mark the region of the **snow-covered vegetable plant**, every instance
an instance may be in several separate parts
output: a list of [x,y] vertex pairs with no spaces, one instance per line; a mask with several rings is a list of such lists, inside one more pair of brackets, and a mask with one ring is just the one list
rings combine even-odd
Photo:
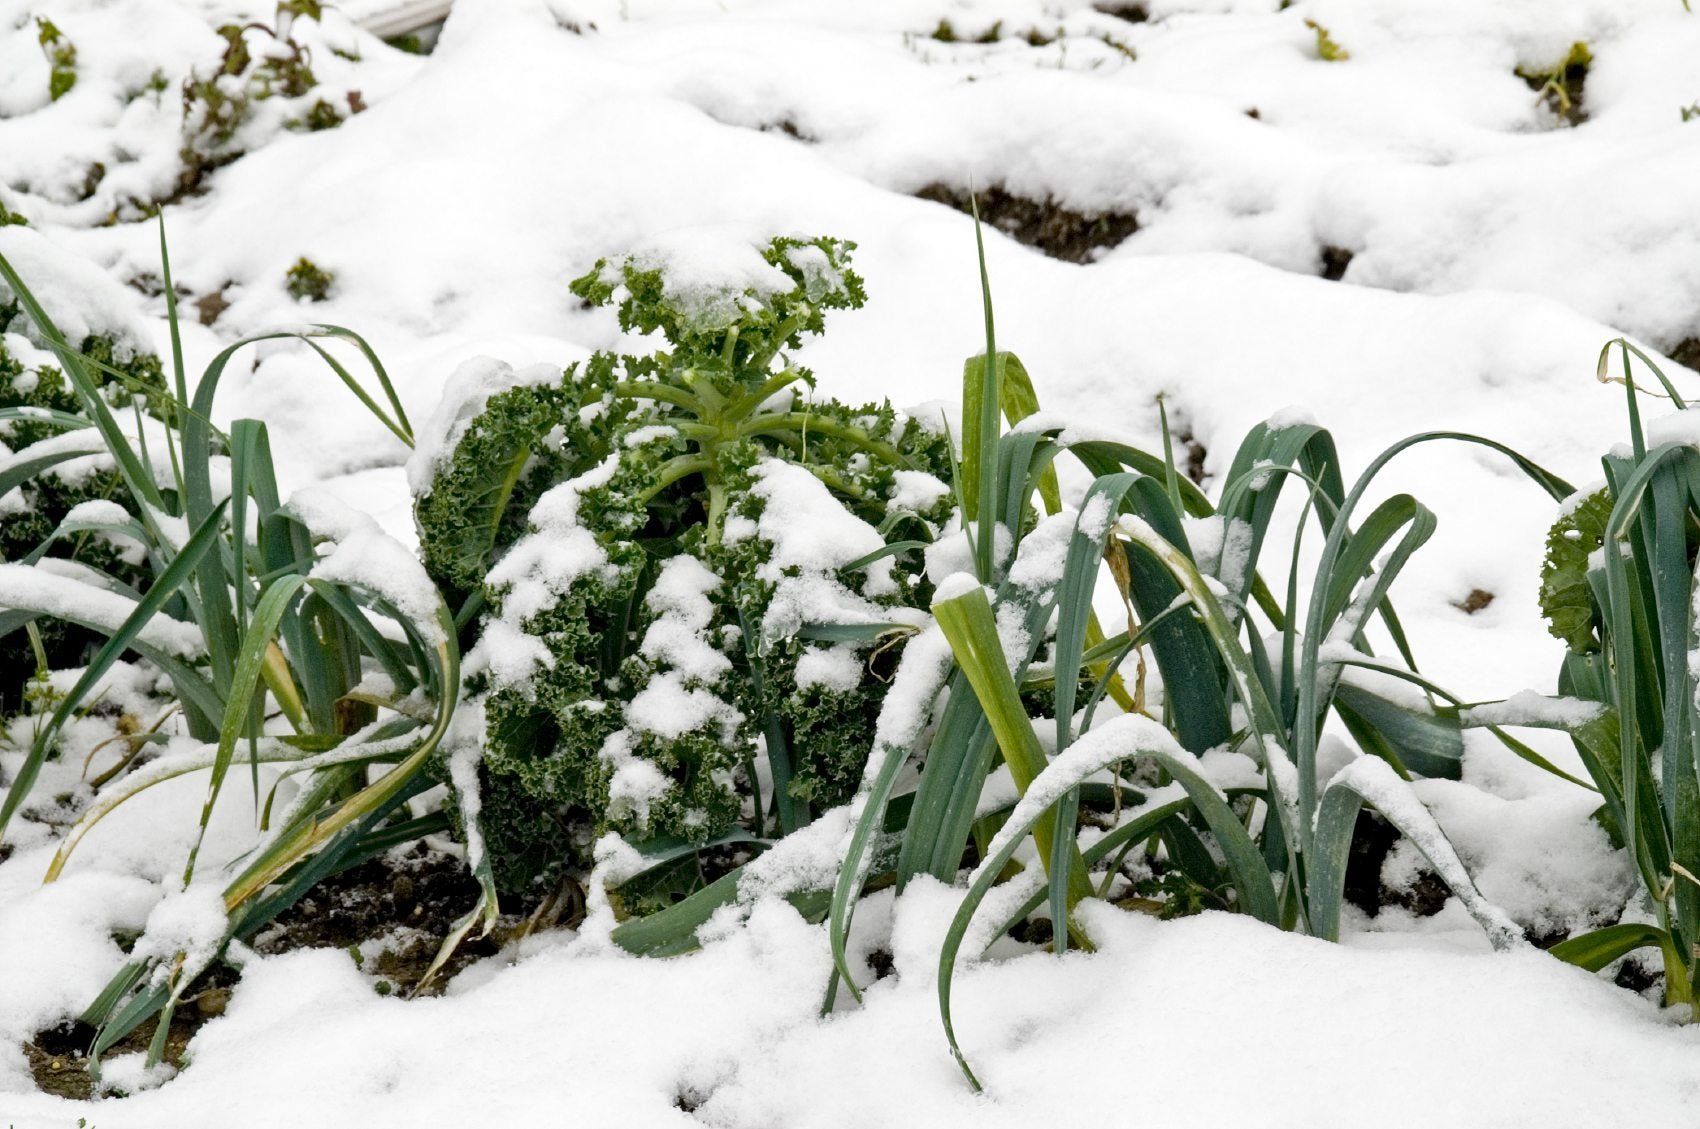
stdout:
[[[803,911],[828,915],[838,983],[857,991],[849,936],[855,905],[869,886],[961,880],[965,849],[974,860],[967,897],[940,952],[940,998],[948,1034],[951,975],[962,948],[975,952],[1012,929],[1062,949],[1092,942],[1071,911],[1087,895],[1152,909],[1136,878],[1155,862],[1184,881],[1165,889],[1331,940],[1339,935],[1345,868],[1359,812],[1367,803],[1406,834],[1499,947],[1521,943],[1520,929],[1478,893],[1457,854],[1407,782],[1414,775],[1457,776],[1466,726],[1486,727],[1520,755],[1550,768],[1535,752],[1503,733],[1492,710],[1475,714],[1417,673],[1387,593],[1434,527],[1434,516],[1408,494],[1388,499],[1353,526],[1362,498],[1383,465],[1413,444],[1444,439],[1482,444],[1507,456],[1553,498],[1571,487],[1498,443],[1462,433],[1424,433],[1392,446],[1347,490],[1331,435],[1292,413],[1254,428],[1236,454],[1215,504],[1162,457],[1040,415],[1033,387],[1018,359],[995,351],[988,306],[988,351],[965,366],[962,453],[952,489],[965,513],[927,552],[936,585],[920,632],[908,641],[878,717],[869,764],[847,817],[794,837],[678,905],[614,929],[613,940],[637,952],[683,952],[720,908],[783,892]],[[1286,598],[1277,598],[1257,572],[1280,496],[1298,482],[1325,541],[1310,591],[1300,598],[1297,543],[1278,546]],[[1127,629],[1109,637],[1094,620],[1094,594],[1107,578],[1127,607]],[[1066,452],[1092,479],[1076,504],[1065,504],[1052,463]],[[1357,745],[1322,739],[1330,715]],[[1389,640],[1394,660],[1372,653],[1372,628]],[[996,887],[996,912],[977,927],[976,911]],[[1132,659],[1132,688],[1120,680]]]
[[[276,814],[267,799],[261,839],[230,880],[195,873],[196,840],[181,879],[195,905],[219,905],[224,929],[182,951],[168,938],[139,941],[132,960],[84,1016],[102,1029],[90,1053],[95,1058],[146,1019],[163,1011],[149,1065],[159,1060],[174,1005],[202,969],[233,939],[247,938],[320,879],[384,843],[447,828],[446,816],[410,820],[403,803],[431,783],[425,770],[453,715],[460,685],[458,644],[450,612],[410,551],[322,492],[304,491],[285,503],[278,495],[266,426],[238,419],[226,434],[212,427],[214,396],[231,357],[253,341],[288,337],[309,342],[404,443],[411,433],[385,374],[366,344],[350,332],[324,325],[261,335],[232,344],[214,359],[191,392],[178,355],[171,389],[160,393],[160,418],[116,411],[101,382],[102,361],[73,347],[5,256],[0,255],[0,299],[18,304],[38,345],[50,350],[76,399],[77,412],[41,411],[27,417],[54,433],[16,451],[8,465],[45,472],[80,457],[117,477],[125,504],[83,505],[65,516],[51,536],[98,535],[135,545],[149,575],[140,592],[94,562],[25,558],[0,564],[0,630],[15,639],[38,619],[62,619],[93,632],[104,641],[35,730],[28,751],[12,770],[0,808],[0,837],[22,815],[69,722],[90,706],[102,678],[125,659],[169,685],[183,717],[161,751],[144,743],[100,792],[83,796],[80,817],[63,835],[46,877],[52,882],[89,828],[132,796],[165,780],[200,772],[209,778],[200,835],[231,767],[246,759],[258,790],[262,764],[271,778],[298,777],[296,797]],[[371,361],[387,412],[317,340],[340,338]],[[28,235],[9,244],[48,274],[52,256]],[[48,300],[75,310],[77,292],[58,282]],[[490,895],[474,914],[487,923],[495,911],[487,870],[478,870]],[[174,341],[177,329],[168,262],[163,273]]]
[[[1598,371],[1606,378],[1612,348],[1620,349],[1628,397],[1631,443],[1603,457],[1604,483],[1569,496],[1549,536],[1541,587],[1542,608],[1553,634],[1568,644],[1559,675],[1559,692],[1575,699],[1545,723],[1568,730],[1603,802],[1597,817],[1628,853],[1641,882],[1645,902],[1624,921],[1563,942],[1552,950],[1560,957],[1595,971],[1640,948],[1654,947],[1662,954],[1666,1004],[1694,1004],[1700,973],[1700,761],[1700,645],[1695,618],[1700,530],[1700,418],[1647,355],[1621,339],[1602,350]],[[1631,357],[1639,357],[1682,411],[1642,426]]]
[[[148,571],[138,558],[136,542],[84,530],[69,529],[64,537],[54,536],[74,509],[93,514],[104,504],[136,513],[115,467],[88,456],[86,446],[64,438],[68,427],[74,435],[89,426],[76,391],[49,354],[32,346],[21,333],[7,332],[20,313],[16,303],[0,302],[0,560],[18,562],[41,556],[82,562],[139,591],[146,588]],[[135,350],[110,335],[90,334],[78,346],[106,404],[127,415],[138,409],[155,415],[165,387],[159,358]],[[78,665],[97,636],[62,620],[35,625],[42,663],[54,669]],[[19,707],[24,682],[37,673],[38,659],[33,646],[0,647],[0,711]],[[23,452],[54,436],[73,448],[70,459],[46,466]]]
[[264,130],[282,128],[313,131],[337,127],[350,114],[364,108],[357,90],[328,100],[312,67],[311,48],[297,36],[299,20],[319,21],[323,12],[319,0],[280,0],[274,23],[227,23],[216,29],[227,45],[215,68],[198,68],[185,79],[182,87],[183,133],[181,189],[194,190],[210,171],[239,157]]
[[670,246],[599,265],[571,286],[587,304],[616,304],[622,329],[659,335],[666,347],[644,357],[601,352],[564,372],[471,364],[413,465],[423,558],[436,583],[465,602],[461,618],[478,642],[468,653],[468,686],[482,721],[466,750],[482,756],[484,844],[503,888],[522,889],[591,860],[591,844],[612,832],[643,846],[791,832],[851,796],[863,770],[890,667],[931,593],[917,553],[950,514],[950,444],[942,432],[880,404],[857,407],[811,396],[813,377],[786,354],[823,328],[826,311],[860,306],[863,283],[848,266],[850,243],[782,238],[763,245]]

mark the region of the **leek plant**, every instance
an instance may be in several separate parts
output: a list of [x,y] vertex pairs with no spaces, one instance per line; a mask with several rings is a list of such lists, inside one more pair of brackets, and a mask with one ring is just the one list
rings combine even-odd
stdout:
[[[388,847],[449,826],[444,814],[410,817],[403,803],[432,782],[426,769],[443,743],[458,696],[460,660],[453,618],[412,554],[371,528],[324,522],[292,509],[279,495],[266,425],[239,419],[224,433],[210,422],[216,392],[234,354],[254,342],[284,338],[304,340],[369,410],[403,441],[411,444],[410,426],[388,378],[368,343],[348,330],[325,325],[261,334],[226,347],[189,387],[162,229],[161,252],[173,354],[173,383],[156,425],[144,427],[139,407],[129,427],[100,395],[97,374],[105,365],[74,350],[11,264],[0,256],[0,277],[54,354],[82,403],[83,414],[60,413],[49,421],[66,430],[92,429],[99,442],[69,444],[46,440],[9,461],[12,475],[39,473],[69,458],[102,450],[115,464],[133,504],[123,522],[66,521],[52,534],[119,533],[144,545],[151,579],[141,593],[94,568],[72,577],[30,559],[0,565],[0,634],[21,631],[43,616],[61,616],[102,635],[106,642],[43,724],[0,805],[0,836],[24,804],[65,723],[88,705],[97,681],[128,651],[140,656],[168,678],[196,748],[139,764],[108,786],[63,838],[46,877],[54,880],[87,830],[118,805],[165,779],[204,772],[209,783],[198,836],[185,861],[183,884],[188,887],[214,802],[240,758],[247,761],[264,837],[224,885],[227,931],[216,947],[250,936],[322,877],[375,856]],[[172,1010],[208,956],[132,961],[82,1017],[99,1028],[90,1062],[149,1017],[158,1016],[149,1065],[161,1056]],[[371,367],[379,392],[374,397],[320,341],[350,343]],[[261,797],[261,764],[301,783],[294,799],[274,815],[272,796]],[[486,897],[456,932],[493,921],[495,909],[488,867],[478,867]]]
[[1626,921],[1570,939],[1552,949],[1560,958],[1596,971],[1640,948],[1657,948],[1663,960],[1665,1004],[1693,1006],[1700,970],[1700,853],[1700,641],[1694,613],[1700,581],[1695,562],[1700,541],[1700,417],[1686,410],[1646,427],[1641,420],[1632,363],[1639,358],[1681,410],[1690,407],[1650,357],[1621,338],[1602,349],[1597,372],[1607,380],[1612,351],[1619,351],[1627,397],[1630,444],[1603,457],[1604,484],[1569,499],[1549,538],[1541,596],[1553,633],[1570,644],[1560,669],[1559,692],[1595,704],[1592,711],[1571,712],[1553,722],[1567,729],[1603,801],[1598,817],[1628,854],[1644,892],[1644,921]]

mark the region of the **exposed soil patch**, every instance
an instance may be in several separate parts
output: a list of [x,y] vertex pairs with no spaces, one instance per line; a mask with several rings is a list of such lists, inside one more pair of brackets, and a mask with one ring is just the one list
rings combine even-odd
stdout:
[[1354,256],[1352,251],[1337,247],[1325,246],[1320,249],[1320,276],[1329,281],[1342,281]]
[[[376,957],[363,966],[377,977],[379,993],[413,994],[455,923],[475,906],[479,886],[460,861],[420,845],[399,859],[379,858],[324,880],[252,939],[251,946],[263,955],[310,947],[334,947],[352,950],[369,942],[383,942]],[[43,1092],[74,1099],[88,1099],[93,1091],[86,1058],[97,1029],[79,1022],[69,1022],[39,1033],[23,1047],[37,1085]],[[164,1060],[180,1068],[188,1042],[202,1025],[222,1014],[239,974],[227,965],[215,964],[194,984],[172,1018]],[[430,995],[472,962],[495,953],[519,925],[519,918],[504,917],[490,938],[467,938],[424,992]],[[108,1051],[105,1057],[146,1050],[157,1026],[150,1020]]]
[[1625,960],[1619,968],[1614,978],[1614,983],[1618,986],[1639,994],[1645,994],[1651,989],[1663,982],[1662,973],[1651,971],[1634,960]]
[[1486,590],[1477,588],[1472,590],[1462,599],[1454,602],[1453,606],[1468,614],[1476,614],[1491,605],[1495,598],[1495,593]]
[[[460,919],[476,905],[479,892],[477,882],[458,859],[431,851],[420,843],[399,860],[380,858],[325,879],[253,938],[252,947],[263,955],[310,947],[352,948],[371,941],[388,941],[371,969],[394,991],[405,995],[416,990],[446,937]],[[482,939],[468,937],[425,991],[433,992],[464,967],[499,950],[500,940],[495,935]]]
[[804,131],[793,121],[788,118],[765,124],[758,127],[761,132],[776,132],[804,143],[814,143],[817,139]]
[[225,295],[229,282],[226,286],[202,296],[194,302],[200,323],[204,326],[212,326],[230,305]]
[[1206,475],[1205,467],[1208,454],[1207,448],[1196,438],[1189,427],[1184,426],[1172,433],[1172,440],[1177,452],[1177,468],[1191,481],[1196,485],[1202,485]]
[[[1038,201],[1008,193],[999,185],[974,193],[982,220],[1019,242],[1035,248],[1052,258],[1082,264],[1094,261],[1101,252],[1117,246],[1139,229],[1136,216],[1124,213],[1088,214],[1071,210],[1051,199]],[[919,198],[951,206],[965,213],[972,213],[969,193],[935,182],[915,193]]]
[[1700,337],[1687,337],[1666,352],[1669,358],[1677,363],[1694,370],[1700,370]]
[[[93,1026],[77,1021],[70,1021],[38,1033],[22,1046],[36,1084],[42,1092],[74,1100],[87,1100],[95,1094],[86,1055],[98,1032]],[[185,1050],[198,1028],[221,1013],[237,974],[224,965],[209,970],[175,1013],[167,1035],[164,1060],[176,1068],[183,1064]],[[147,1050],[156,1029],[156,1022],[146,1022],[105,1052],[105,1058]]]
[[1147,5],[1137,0],[1101,0],[1092,7],[1100,13],[1131,23],[1141,23],[1149,21],[1150,15]]
[[1393,889],[1384,885],[1381,876],[1387,858],[1400,836],[1398,830],[1377,812],[1365,808],[1359,813],[1347,862],[1344,889],[1345,900],[1373,918],[1385,904],[1399,906],[1421,917],[1433,916],[1441,911],[1451,892],[1434,872],[1424,869],[1408,889]]

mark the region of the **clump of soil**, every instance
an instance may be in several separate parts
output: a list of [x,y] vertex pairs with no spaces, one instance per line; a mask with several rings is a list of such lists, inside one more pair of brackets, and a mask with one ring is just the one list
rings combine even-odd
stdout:
[[[1094,261],[1102,251],[1113,248],[1138,230],[1137,217],[1126,213],[1089,214],[1070,210],[1050,198],[1040,201],[1011,194],[998,185],[974,193],[981,219],[1019,242],[1035,248],[1053,259],[1082,264]],[[941,183],[933,183],[916,192],[918,198],[945,204],[967,213],[972,213],[969,193]]]
[[1467,614],[1476,614],[1491,605],[1495,598],[1495,593],[1479,588],[1471,590],[1467,595],[1460,600],[1454,602],[1454,606]]
[[1342,281],[1354,256],[1352,251],[1334,246],[1323,246],[1320,251],[1320,276],[1329,281]]
[[1149,9],[1143,0],[1100,0],[1092,6],[1097,12],[1131,23],[1146,23],[1150,17]]
[[1675,362],[1691,369],[1700,370],[1700,337],[1687,337],[1666,352],[1670,359]]
[[[379,858],[325,879],[255,936],[251,944],[256,952],[267,955],[308,947],[354,948],[370,941],[388,940],[372,969],[399,994],[416,992],[425,974],[454,925],[477,904],[479,884],[457,858],[431,851],[421,843],[399,859]],[[485,939],[467,938],[424,991],[431,993],[471,963],[499,951],[500,941],[495,934]]]

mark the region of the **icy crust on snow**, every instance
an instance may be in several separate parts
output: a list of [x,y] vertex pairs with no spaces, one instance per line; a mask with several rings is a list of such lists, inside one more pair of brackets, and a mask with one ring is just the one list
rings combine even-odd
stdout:
[[[36,566],[0,562],[0,607],[32,610],[50,616],[90,624],[107,633],[116,633],[137,607],[133,599],[63,573],[60,562],[43,562]],[[157,612],[142,628],[137,638],[146,645],[182,658],[193,659],[204,655],[204,644],[198,627]]]

